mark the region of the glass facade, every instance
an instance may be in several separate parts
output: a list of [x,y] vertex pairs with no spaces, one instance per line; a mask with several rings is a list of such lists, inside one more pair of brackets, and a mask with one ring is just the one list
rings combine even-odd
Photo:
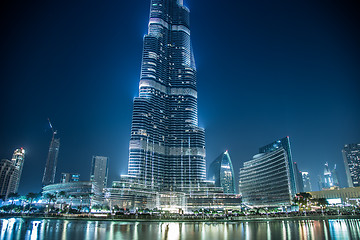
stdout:
[[345,167],[347,178],[348,186],[351,187],[360,187],[360,144],[348,144],[346,145],[345,145],[342,151]]
[[287,135],[287,137],[280,139],[265,146],[260,148],[258,153],[268,153],[276,150],[282,147],[286,152],[287,154],[288,167],[289,169],[290,187],[291,194],[293,198],[298,191],[297,189],[296,182],[297,174],[295,174],[294,167],[291,150],[289,137]]
[[17,193],[22,173],[23,166],[25,158],[25,150],[22,148],[18,149],[17,148],[14,152],[11,160],[3,159],[0,162],[0,196],[7,198],[9,194],[13,193]]
[[279,149],[266,153],[262,153],[255,155],[253,159],[244,163],[244,167],[240,169],[239,189],[242,196],[243,203],[247,205],[260,207],[279,206],[285,206],[290,205],[292,200],[291,185],[289,162],[287,152],[287,150],[282,147],[277,148]]
[[197,105],[196,70],[190,38],[189,9],[183,5],[182,1],[170,0],[152,0],[151,3],[148,33],[144,37],[143,53],[139,89],[139,96],[134,99],[131,134],[129,149],[128,175],[133,177],[141,184],[154,191],[183,191],[204,181],[206,177],[205,150],[205,136],[204,129],[198,127]]
[[304,189],[304,192],[311,192],[312,190],[310,179],[310,176],[308,172],[302,172],[302,176]]
[[108,173],[108,157],[98,156],[93,156],[92,158],[92,162],[90,176],[90,181],[95,183],[102,192],[103,188],[107,187]]
[[220,187],[223,189],[224,193],[230,194],[234,194],[236,193],[235,186],[235,177],[233,167],[228,151],[226,151],[223,153],[212,162],[209,169],[208,179],[215,182],[215,187]]
[[338,188],[339,186],[338,178],[337,176],[336,169],[336,165],[335,165],[333,170],[330,170],[328,163],[326,161],[324,168],[323,174],[319,176],[319,188],[322,189],[328,189],[336,187]]
[[43,186],[49,185],[50,184],[54,184],[55,180],[57,163],[58,156],[60,144],[60,139],[58,138],[54,138],[57,133],[56,130],[53,134],[49,149],[48,155],[45,168],[42,182]]

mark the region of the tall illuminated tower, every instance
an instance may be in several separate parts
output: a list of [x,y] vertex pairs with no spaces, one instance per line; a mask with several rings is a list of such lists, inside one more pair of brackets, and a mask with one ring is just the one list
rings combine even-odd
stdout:
[[60,144],[60,139],[56,137],[57,131],[54,130],[49,120],[49,124],[53,132],[51,143],[50,143],[48,155],[44,171],[43,179],[42,182],[43,186],[49,185],[50,184],[54,184],[55,180],[57,162]]
[[16,149],[13,154],[12,159],[13,164],[16,168],[15,175],[15,180],[14,193],[17,193],[22,173],[25,157],[25,150],[22,148],[18,149]]
[[360,185],[360,144],[346,144],[342,150],[343,158],[345,166],[346,173],[348,185],[350,187],[359,187]]
[[143,52],[139,90],[139,96],[134,99],[131,135],[129,151],[128,175],[149,188],[158,191],[184,191],[204,181],[206,177],[205,152],[205,136],[204,129],[198,127],[197,104],[196,70],[190,38],[189,9],[183,5],[183,0],[151,0],[150,15],[148,32],[144,37]]

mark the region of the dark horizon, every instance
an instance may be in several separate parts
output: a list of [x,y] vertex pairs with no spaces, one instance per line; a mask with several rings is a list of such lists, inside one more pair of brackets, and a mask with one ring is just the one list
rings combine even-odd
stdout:
[[[278,1],[235,2],[227,0],[220,3],[208,0],[204,8],[204,3],[188,0],[184,2],[190,8],[192,40],[197,68],[199,125],[205,128],[206,137],[207,167],[221,152],[228,150],[237,176],[242,163],[251,159],[261,147],[283,137],[290,136],[293,158],[301,171],[309,171],[313,190],[318,189],[317,176],[323,169],[326,161],[332,169],[337,164],[341,186],[347,186],[341,150],[345,144],[360,143],[360,83],[360,50],[359,21],[354,3],[347,1],[340,3],[325,1],[282,2]],[[127,174],[128,154],[131,124],[132,100],[138,93],[143,35],[147,32],[147,26],[150,2],[136,0],[129,2],[69,2],[23,3],[3,2],[1,9],[1,69],[0,74],[3,92],[1,96],[0,157],[9,159],[16,148],[24,147],[26,151],[25,162],[19,190],[21,194],[41,191],[41,183],[52,133],[46,118],[50,118],[61,140],[57,169],[56,182],[60,180],[60,172],[79,172],[81,180],[89,180],[92,155],[109,156],[109,179],[108,186],[122,174]]]

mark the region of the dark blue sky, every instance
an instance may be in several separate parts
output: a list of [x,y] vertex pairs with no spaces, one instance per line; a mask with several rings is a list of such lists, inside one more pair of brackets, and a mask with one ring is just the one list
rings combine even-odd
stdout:
[[[306,1],[229,1],[202,1],[188,0],[187,5],[191,8],[192,38],[198,72],[199,123],[206,131],[207,164],[213,160],[223,151],[228,149],[237,174],[244,161],[250,160],[260,147],[285,136],[290,136],[294,161],[298,163],[300,170],[310,171],[313,187],[317,189],[316,179],[326,161],[332,166],[337,163],[342,184],[346,185],[341,150],[345,143],[360,143],[360,44],[358,10],[353,2]],[[15,148],[24,147],[27,152],[19,193],[40,191],[42,178],[51,134],[47,124],[47,117],[51,119],[61,138],[61,145],[58,163],[57,180],[62,172],[80,172],[82,180],[89,180],[91,155],[104,155],[110,158],[110,180],[117,180],[119,175],[127,173],[127,168],[132,109],[132,100],[138,93],[143,34],[146,34],[150,0],[126,1],[61,1],[25,2],[3,1],[0,8],[0,68],[1,90],[0,158],[10,158]]]

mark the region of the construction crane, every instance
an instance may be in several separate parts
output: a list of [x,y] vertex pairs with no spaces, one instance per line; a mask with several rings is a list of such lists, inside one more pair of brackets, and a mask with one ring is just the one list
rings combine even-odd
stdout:
[[53,133],[53,137],[54,139],[54,135],[57,134],[57,131],[55,130],[54,129],[49,118],[48,119],[49,125]]

